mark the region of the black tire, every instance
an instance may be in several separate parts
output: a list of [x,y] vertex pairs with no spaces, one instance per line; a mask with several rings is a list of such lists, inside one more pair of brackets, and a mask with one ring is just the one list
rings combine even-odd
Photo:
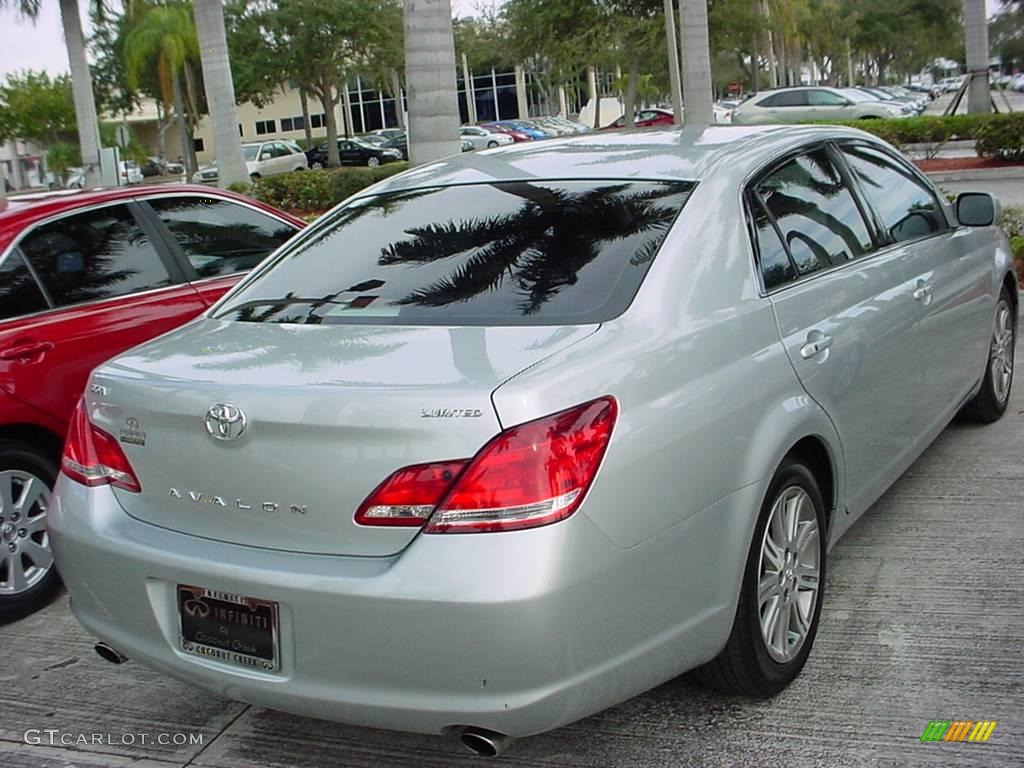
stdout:
[[[993,337],[990,342],[984,377],[981,388],[974,398],[964,405],[959,414],[963,420],[985,424],[994,422],[1000,419],[1007,409],[1012,389],[1017,323],[1009,290],[1004,286],[1000,292],[993,324]],[[1009,352],[1010,376],[1003,397],[999,394],[994,380],[993,371],[994,357],[997,353],[995,341],[995,326],[1004,310],[1009,312],[1011,341]]]
[[495,148],[499,146],[497,142],[492,140],[488,142],[487,147],[488,148]]
[[[46,606],[56,596],[61,584],[56,567],[52,565],[42,579],[26,590],[12,595],[0,590],[0,624],[10,622],[28,615]],[[23,442],[11,440],[0,440],[0,472],[19,470],[30,473],[46,483],[51,491],[57,478],[57,465],[51,457]],[[0,545],[7,549],[9,542],[3,537],[4,525],[16,525],[21,520],[12,522],[9,510],[0,510],[0,515],[4,520],[0,527]],[[9,563],[0,567],[0,579],[9,580]]]
[[250,175],[250,177],[251,181],[255,183],[259,181],[262,178],[260,173],[254,173]]
[[[748,556],[733,626],[725,646],[716,658],[693,671],[695,677],[707,687],[724,692],[763,698],[774,696],[791,683],[801,671],[811,650],[818,626],[824,594],[825,570],[825,506],[817,483],[811,471],[799,456],[788,456],[776,472],[770,485],[755,528]],[[779,495],[795,487],[804,490],[813,505],[818,529],[817,545],[819,579],[808,629],[801,646],[792,659],[784,663],[772,659],[762,633],[757,597],[762,544],[773,506]]]

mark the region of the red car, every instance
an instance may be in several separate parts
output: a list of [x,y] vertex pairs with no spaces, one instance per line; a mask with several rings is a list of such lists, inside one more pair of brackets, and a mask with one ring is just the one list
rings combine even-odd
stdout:
[[533,137],[525,133],[513,129],[506,126],[494,123],[481,124],[480,127],[492,132],[503,133],[512,137],[515,143],[532,141]]
[[[640,109],[635,114],[634,127],[639,127],[661,126],[665,125],[670,126],[674,124],[674,119],[673,112],[669,110],[660,108]],[[625,116],[621,116],[617,120],[602,128],[603,130],[619,129],[625,127]]]
[[[304,226],[303,221],[244,197],[206,187],[176,186],[133,187],[81,192],[62,192],[12,199],[0,215],[0,623],[24,615],[46,603],[59,586],[45,529],[46,512],[69,419],[93,368],[113,356],[187,322],[219,299],[240,277]],[[145,426],[126,421],[118,438],[124,442],[145,440]]]

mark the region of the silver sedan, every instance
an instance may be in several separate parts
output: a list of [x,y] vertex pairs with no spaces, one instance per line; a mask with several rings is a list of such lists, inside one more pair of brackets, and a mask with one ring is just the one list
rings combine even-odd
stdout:
[[463,142],[471,142],[473,149],[488,149],[513,144],[514,140],[510,135],[503,133],[489,131],[486,129],[476,126],[464,126],[459,129],[460,137]]
[[111,660],[126,656],[227,696],[267,707],[368,726],[453,735],[480,754],[496,754],[509,739],[560,727],[692,669],[713,687],[757,697],[773,696],[797,677],[811,650],[823,605],[827,551],[956,416],[989,423],[1004,415],[1012,383],[1018,295],[1007,239],[994,225],[999,203],[986,194],[964,194],[951,207],[902,155],[865,133],[839,127],[771,127],[594,134],[459,156],[387,180],[347,201],[278,251],[204,317],[99,367],[72,422],[50,518],[50,534],[75,614]]

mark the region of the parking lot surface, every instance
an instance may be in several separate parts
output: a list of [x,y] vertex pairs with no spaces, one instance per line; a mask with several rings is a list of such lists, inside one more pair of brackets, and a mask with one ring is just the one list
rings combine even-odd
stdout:
[[[1019,386],[1005,418],[988,428],[954,424],[831,552],[823,618],[815,646],[801,678],[773,701],[752,701],[705,692],[684,676],[612,709],[566,728],[514,743],[500,762],[512,766],[586,766],[643,768],[689,766],[1024,766],[1024,387]],[[65,596],[43,612],[0,629],[0,765],[33,768],[64,766],[275,768],[349,766],[356,768],[468,766],[484,762],[442,738],[361,729],[263,710],[214,696],[134,664],[113,666],[92,653],[92,640],[70,615]],[[994,720],[998,723],[987,743],[924,743],[919,739],[930,720]]]

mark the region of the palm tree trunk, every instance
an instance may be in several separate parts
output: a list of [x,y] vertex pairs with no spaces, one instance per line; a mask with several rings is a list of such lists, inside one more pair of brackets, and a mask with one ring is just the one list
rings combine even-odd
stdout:
[[311,148],[313,144],[312,130],[310,122],[310,117],[308,99],[308,94],[305,88],[300,86],[299,91],[300,102],[303,118],[304,130],[307,148]]
[[[0,211],[5,210],[7,206],[6,175],[4,163],[0,161]],[[17,157],[15,154],[13,162],[17,162]]]
[[409,143],[410,163],[415,166],[460,152],[458,129],[460,121],[456,85],[456,65],[450,0],[404,0],[404,19],[406,66],[406,79],[409,102]]
[[191,179],[196,170],[192,165],[192,153],[189,146],[189,134],[184,109],[179,77],[176,72],[172,77],[173,102],[179,135],[180,149],[182,160],[186,167],[187,178]]
[[664,10],[666,30],[667,52],[669,65],[670,85],[674,117],[674,124],[682,124],[683,116],[682,86],[679,54],[680,54],[676,32],[673,4],[673,0],[664,0]]
[[402,92],[399,74],[396,69],[390,69],[390,75],[391,89],[395,99],[395,103],[397,127],[403,130],[406,130],[405,119],[405,114],[403,106]]
[[[194,15],[200,52],[205,93],[213,130],[213,150],[217,159],[218,175],[218,185],[224,189],[233,183],[245,183],[249,178],[242,151],[238,128],[238,118],[225,29],[222,0],[194,0]],[[308,131],[308,113],[306,121]]]
[[966,49],[966,61],[969,79],[968,94],[968,113],[973,114],[987,114],[991,112],[991,98],[988,71],[990,55],[985,0],[963,0]]
[[336,100],[333,96],[334,90],[333,86],[322,84],[319,95],[324,111],[325,117],[326,139],[329,167],[338,167],[340,163],[340,157],[338,147],[338,138],[336,112]]
[[639,60],[636,54],[631,54],[628,64],[627,81],[624,96],[624,123],[626,127],[631,127],[634,123],[636,110],[637,88],[637,84],[639,64]]
[[682,31],[683,59],[682,65],[684,108],[684,122],[689,125],[704,126],[710,125],[713,119],[711,77],[707,7],[706,0],[680,0],[680,20]]
[[97,186],[100,182],[100,141],[99,126],[92,86],[92,79],[86,55],[86,49],[77,0],[60,0],[60,7],[71,72],[74,103],[79,137],[81,160],[86,172],[85,179],[85,186]]

